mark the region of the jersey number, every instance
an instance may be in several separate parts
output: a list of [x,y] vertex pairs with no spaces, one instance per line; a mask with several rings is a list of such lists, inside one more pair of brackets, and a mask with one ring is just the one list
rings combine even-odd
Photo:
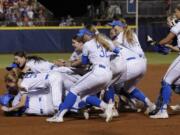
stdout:
[[102,45],[97,44],[97,49],[101,50],[100,51],[100,57],[108,57],[106,50],[101,46]]
[[38,76],[35,74],[25,74],[24,78],[36,78]]

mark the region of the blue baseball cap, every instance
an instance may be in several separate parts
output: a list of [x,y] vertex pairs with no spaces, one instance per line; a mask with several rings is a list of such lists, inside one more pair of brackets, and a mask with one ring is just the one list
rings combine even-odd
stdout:
[[15,97],[13,95],[9,94],[3,94],[5,95],[0,95],[0,105],[7,106],[8,106],[10,100],[11,100]]
[[127,25],[118,20],[115,20],[110,23],[107,24],[113,27],[117,26],[124,27]]
[[85,34],[93,36],[94,34],[94,33],[85,28],[82,29],[81,28],[77,34],[77,36],[81,37],[85,35]]
[[19,66],[15,63],[11,63],[10,65],[6,67],[6,70],[10,71],[11,70],[14,68],[17,68]]

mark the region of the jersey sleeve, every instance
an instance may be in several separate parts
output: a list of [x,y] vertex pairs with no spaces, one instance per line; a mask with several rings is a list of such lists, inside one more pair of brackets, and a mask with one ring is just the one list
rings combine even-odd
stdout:
[[73,52],[69,59],[69,61],[73,61],[76,60],[76,52]]
[[89,54],[88,48],[87,44],[84,44],[82,54],[84,56],[88,56]]
[[22,80],[21,84],[19,85],[26,90],[27,92],[28,90],[28,84],[24,83],[26,82]]
[[180,32],[180,23],[178,23],[178,24],[173,27],[172,27],[170,31],[177,36]]

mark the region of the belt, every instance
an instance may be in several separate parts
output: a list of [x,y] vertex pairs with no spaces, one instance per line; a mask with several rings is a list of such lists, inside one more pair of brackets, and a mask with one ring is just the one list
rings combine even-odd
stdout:
[[105,68],[104,69],[107,67],[101,64],[99,64],[100,69],[101,68]]
[[[125,60],[130,60],[137,59],[137,57],[130,57]],[[139,57],[140,58],[145,58],[144,55],[140,54]]]

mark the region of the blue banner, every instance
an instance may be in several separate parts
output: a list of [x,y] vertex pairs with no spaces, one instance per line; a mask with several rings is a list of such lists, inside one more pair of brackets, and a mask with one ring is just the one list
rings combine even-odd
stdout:
[[129,14],[133,13],[136,13],[136,0],[127,0],[127,13],[131,13]]

